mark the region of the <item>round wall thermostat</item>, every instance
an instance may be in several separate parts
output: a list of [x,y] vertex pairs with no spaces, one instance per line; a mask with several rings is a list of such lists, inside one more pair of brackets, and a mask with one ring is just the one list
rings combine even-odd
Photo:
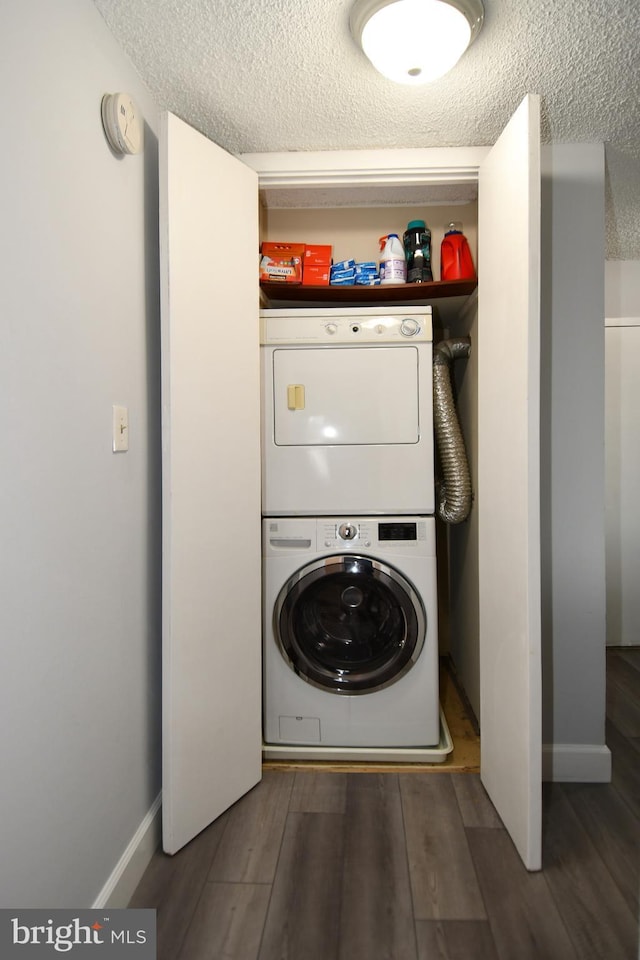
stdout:
[[103,126],[108,140],[111,146],[117,153],[126,154],[137,154],[142,150],[143,142],[143,128],[142,119],[133,100],[128,93],[121,92],[111,94],[105,94],[102,99],[101,108]]

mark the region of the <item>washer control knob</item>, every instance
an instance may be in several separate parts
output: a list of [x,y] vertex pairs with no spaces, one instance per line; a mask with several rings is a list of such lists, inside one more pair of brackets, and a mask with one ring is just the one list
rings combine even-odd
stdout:
[[414,336],[419,332],[420,328],[419,322],[411,318],[406,318],[401,321],[400,328],[401,334],[407,337]]
[[379,335],[384,333],[386,328],[383,324],[378,324],[376,327],[376,331]]
[[358,529],[356,525],[348,522],[340,525],[338,529],[338,535],[343,540],[350,541],[356,538],[358,534]]
[[330,322],[325,325],[325,329],[327,334],[332,335],[336,334],[338,328],[336,323]]

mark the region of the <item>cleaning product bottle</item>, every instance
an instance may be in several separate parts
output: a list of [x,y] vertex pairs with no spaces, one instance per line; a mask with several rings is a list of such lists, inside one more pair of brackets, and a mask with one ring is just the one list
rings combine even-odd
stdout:
[[476,279],[476,274],[468,242],[462,231],[462,224],[458,222],[452,222],[447,226],[441,247],[441,280]]
[[404,248],[407,265],[407,283],[420,283],[432,281],[431,254],[431,232],[427,227],[424,220],[411,220],[408,225],[403,237]]
[[381,252],[380,267],[380,284],[401,284],[406,283],[406,262],[403,247],[397,234],[392,233],[379,239]]

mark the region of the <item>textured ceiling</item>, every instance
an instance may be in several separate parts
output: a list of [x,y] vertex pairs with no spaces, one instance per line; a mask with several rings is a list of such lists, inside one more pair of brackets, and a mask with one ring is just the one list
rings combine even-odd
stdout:
[[348,23],[351,4],[346,0],[326,0],[310,5],[297,0],[108,0],[93,1],[161,107],[170,110],[232,153],[309,150],[480,145],[492,144],[526,92],[542,95],[543,140],[557,142],[606,142],[606,256],[610,259],[640,259],[640,19],[637,0],[484,0],[485,20],[480,35],[451,73],[430,85],[412,88],[393,84],[376,73],[352,39]]

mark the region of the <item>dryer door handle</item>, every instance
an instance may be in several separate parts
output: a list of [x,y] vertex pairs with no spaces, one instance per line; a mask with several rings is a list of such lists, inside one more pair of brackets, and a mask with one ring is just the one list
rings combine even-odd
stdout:
[[300,410],[305,408],[305,388],[303,384],[289,384],[287,387],[287,405],[289,410]]

